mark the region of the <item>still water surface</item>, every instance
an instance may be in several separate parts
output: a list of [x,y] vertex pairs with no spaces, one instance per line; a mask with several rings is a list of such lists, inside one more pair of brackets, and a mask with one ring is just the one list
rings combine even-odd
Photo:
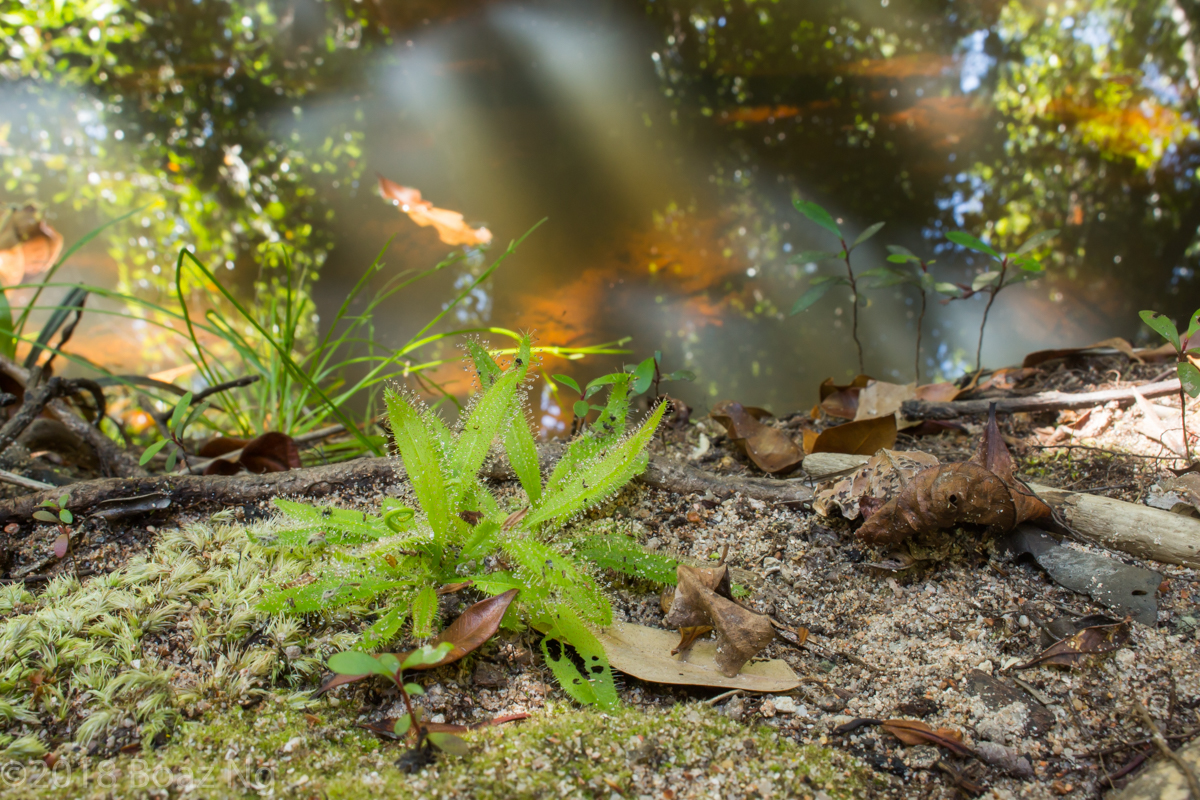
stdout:
[[[38,199],[69,240],[148,197],[166,197],[166,212],[124,225],[77,257],[63,276],[163,291],[178,247],[188,243],[250,291],[261,244],[290,242],[319,269],[315,311],[327,320],[389,238],[385,271],[432,266],[452,248],[378,196],[376,174],[421,191],[425,199],[493,232],[493,247],[389,302],[377,335],[385,345],[402,343],[511,241],[546,220],[456,313],[455,326],[486,324],[536,331],[542,343],[579,345],[631,336],[629,362],[662,349],[666,369],[693,369],[699,380],[671,390],[701,408],[726,397],[783,411],[811,404],[820,380],[856,373],[848,292],[837,288],[807,312],[787,314],[813,276],[840,274],[837,262],[793,263],[798,252],[837,249],[831,236],[791,208],[796,197],[823,203],[851,237],[878,220],[887,226],[853,255],[857,270],[879,267],[893,243],[935,260],[940,279],[968,284],[986,265],[943,239],[947,230],[964,229],[1010,249],[1041,228],[1063,230],[1044,256],[1048,277],[1004,291],[992,312],[983,352],[984,365],[1013,364],[1028,350],[1140,335],[1135,312],[1149,306],[1182,316],[1200,304],[1195,275],[1200,196],[1195,174],[1197,79],[1188,18],[1171,3],[749,2],[596,2],[385,4],[357,19],[359,4],[274,3],[268,16],[241,4],[111,3],[117,15],[143,7],[153,18],[133,44],[114,45],[111,67],[71,80],[29,68],[0,90],[8,202]],[[918,295],[909,287],[864,291],[859,314],[868,372],[881,379],[912,381]],[[956,376],[973,364],[983,297],[943,305],[931,299],[920,360],[923,379]],[[132,369],[139,351],[112,321],[97,321],[90,358]],[[590,378],[616,363],[594,358],[579,363],[549,362],[546,369]],[[107,22],[94,14],[79,25],[81,41]]]

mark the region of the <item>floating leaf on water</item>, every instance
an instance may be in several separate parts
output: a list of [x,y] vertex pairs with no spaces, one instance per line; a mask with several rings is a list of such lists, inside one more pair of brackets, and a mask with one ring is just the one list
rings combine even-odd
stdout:
[[439,238],[443,243],[454,246],[458,245],[475,246],[486,245],[492,241],[492,233],[485,227],[473,228],[466,223],[462,214],[454,211],[434,207],[432,203],[423,199],[419,190],[397,184],[379,175],[379,188],[384,199],[392,202],[413,221],[420,226],[431,226],[437,231]]
[[63,248],[63,237],[42,219],[42,213],[35,205],[29,204],[22,207],[11,206],[0,212],[0,285],[13,286],[23,283],[26,278],[45,271],[57,261]]

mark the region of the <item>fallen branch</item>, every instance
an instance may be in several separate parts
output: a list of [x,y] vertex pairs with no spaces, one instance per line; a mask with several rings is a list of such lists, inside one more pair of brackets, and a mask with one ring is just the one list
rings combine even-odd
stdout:
[[1039,412],[1101,406],[1114,401],[1121,405],[1134,403],[1139,392],[1146,398],[1164,396],[1178,393],[1181,383],[1176,379],[1140,386],[1081,393],[1047,392],[1022,397],[944,402],[920,401],[905,401],[899,411],[904,418],[912,420],[934,419],[939,420],[988,414],[990,403],[996,403],[998,413]]
[[[1078,538],[1111,550],[1121,551],[1140,558],[1200,568],[1200,520],[1163,510],[1096,495],[1072,492],[1030,482],[1029,488],[1048,504]],[[839,454],[813,454],[805,458],[803,468],[811,479],[827,480],[858,468],[868,461],[868,457]]]
[[[177,474],[147,477],[97,479],[70,484],[68,507],[77,518],[87,517],[101,503],[151,494],[167,499],[171,511],[233,506],[267,500],[280,496],[312,499],[351,489],[357,496],[384,490],[406,479],[402,463],[392,458],[363,458],[341,463],[260,475],[242,474],[231,476]],[[711,492],[721,499],[737,494],[770,503],[799,503],[811,499],[811,490],[799,482],[719,476],[659,457],[653,457],[641,479],[647,485],[682,494]],[[0,502],[0,527],[12,521],[27,521],[44,500],[55,500],[67,490],[59,487]],[[542,466],[552,466],[562,454],[563,446],[551,444],[538,447]],[[497,462],[485,473],[490,479],[509,480],[514,477],[506,462]]]

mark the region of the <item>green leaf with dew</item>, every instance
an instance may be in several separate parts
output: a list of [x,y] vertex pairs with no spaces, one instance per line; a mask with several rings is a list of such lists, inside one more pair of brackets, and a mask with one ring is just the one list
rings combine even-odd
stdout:
[[797,211],[810,220],[824,228],[840,239],[842,235],[835,221],[829,213],[817,203],[810,201],[795,200],[793,204]]

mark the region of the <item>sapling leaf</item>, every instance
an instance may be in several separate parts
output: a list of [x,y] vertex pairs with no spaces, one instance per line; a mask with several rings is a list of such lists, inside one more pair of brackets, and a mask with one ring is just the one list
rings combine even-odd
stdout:
[[824,296],[829,290],[838,285],[849,285],[848,280],[841,277],[823,276],[810,282],[809,287],[794,304],[789,313],[793,315],[809,308]]
[[1140,318],[1150,327],[1158,333],[1178,350],[1181,348],[1180,337],[1172,321],[1165,316],[1151,310],[1144,310],[1139,313]]
[[40,521],[52,523],[57,523],[58,519],[56,515],[48,511],[42,510],[38,510],[33,512],[32,516],[36,519]]
[[416,696],[421,696],[425,694],[425,691],[421,685],[409,682],[404,684],[404,689],[409,695]]
[[384,653],[377,656],[377,659],[384,669],[386,674],[393,676],[400,672],[401,667],[400,660],[394,654],[388,653]]
[[838,254],[834,252],[815,250],[810,251],[802,251],[798,253],[790,259],[794,263],[800,264],[809,263],[813,263],[837,258]]
[[937,292],[954,298],[958,298],[962,297],[964,293],[962,288],[953,283],[947,282],[937,282],[934,287]]
[[57,503],[58,507],[62,508],[66,506],[70,498],[70,494],[63,494],[58,498]]
[[1194,365],[1189,362],[1179,362],[1177,366],[1177,370],[1181,384],[1185,392],[1190,396],[1194,398],[1200,396],[1200,370]]
[[647,358],[636,366],[632,371],[634,379],[631,389],[631,394],[635,396],[643,394],[649,390],[654,377],[656,364],[653,358]]
[[972,290],[978,291],[997,282],[1002,274],[998,271],[989,271],[976,276],[972,282]]
[[14,334],[14,327],[11,307],[4,292],[0,292],[0,354],[12,361],[16,359],[16,352],[17,338]]
[[992,247],[973,236],[965,232],[959,231],[954,231],[946,234],[946,238],[952,242],[959,245],[988,255],[999,261],[1003,259]]
[[418,592],[412,603],[412,615],[413,619],[412,634],[415,638],[424,638],[432,635],[432,627],[438,604],[436,590],[431,586],[424,586]]
[[840,239],[842,235],[835,221],[829,213],[817,203],[809,201],[794,200],[794,207],[805,217],[829,231]]
[[59,511],[58,518],[64,524],[72,524],[74,520],[72,512],[64,508]]
[[330,656],[327,662],[327,667],[334,673],[346,675],[364,675],[375,674],[387,676],[391,674],[374,656],[358,651],[343,651]]
[[905,260],[914,259],[918,257],[905,247],[898,245],[887,245],[886,248],[889,253],[894,256],[900,256]]
[[851,245],[851,250],[871,238],[879,232],[885,224],[884,222],[878,222],[873,224],[860,233]]
[[408,733],[411,727],[412,723],[411,717],[407,714],[404,715],[396,720],[392,733],[397,738],[401,738]]
[[466,741],[459,737],[453,734],[444,732],[428,732],[427,737],[429,742],[440,750],[450,755],[459,756],[465,756],[470,754],[470,748]]
[[1058,235],[1059,231],[1056,229],[1051,229],[1037,233],[1032,236],[1019,247],[1015,254],[1020,256],[1030,252],[1046,243]]
[[661,376],[663,381],[695,381],[697,376],[695,372],[688,370],[678,370]]
[[139,465],[143,466],[147,463],[164,447],[169,443],[169,439],[162,439],[153,443],[146,448],[139,460]]
[[1037,273],[1043,272],[1045,268],[1043,264],[1034,258],[1026,256],[1016,258],[1011,262],[1026,272]]
[[555,374],[551,376],[553,380],[557,381],[569,387],[578,394],[583,394],[577,382],[569,376],[561,374]]
[[181,436],[182,430],[182,423],[193,399],[193,392],[186,392],[178,401],[173,411],[167,426],[169,430],[177,436]]
[[431,665],[441,664],[445,657],[454,647],[451,643],[443,642],[435,646],[425,645],[409,653],[401,663],[401,669],[406,670]]
[[167,458],[166,467],[166,472],[172,472],[177,464],[181,451],[178,446],[172,446]]
[[915,256],[909,255],[897,254],[893,253],[886,258],[888,262],[901,264],[906,263],[912,260],[917,260]]
[[1197,310],[1192,316],[1188,326],[1181,340],[1181,347],[1186,350],[1191,348],[1200,343],[1200,310]]
[[574,416],[581,418],[586,417],[590,410],[590,405],[584,400],[578,400],[573,404],[572,408]]
[[63,533],[56,538],[53,547],[53,551],[56,558],[61,559],[65,557],[69,551],[70,537],[68,533]]

